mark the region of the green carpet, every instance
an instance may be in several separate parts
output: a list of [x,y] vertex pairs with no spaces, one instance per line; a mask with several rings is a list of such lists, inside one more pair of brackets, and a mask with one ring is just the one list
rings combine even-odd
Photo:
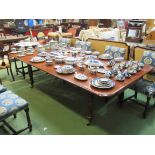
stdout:
[[[86,126],[87,121],[86,117],[87,99],[87,93],[83,90],[77,87],[71,85],[60,80],[49,75],[39,71],[34,73],[34,77],[35,83],[34,88],[30,88],[29,79],[27,74],[25,81],[21,75],[17,76],[15,70],[14,73],[16,81],[12,82],[11,76],[8,76],[6,70],[0,70],[0,76],[2,80],[4,85],[9,89],[13,91],[28,101],[30,105],[30,114],[32,122],[33,128],[33,132],[26,131],[21,134],[26,135],[56,135],[63,134],[71,135],[69,134],[78,135],[118,135],[124,135],[132,134],[136,135],[147,134],[155,134],[155,109],[152,109],[149,113],[148,117],[145,120],[141,117],[143,109],[139,106],[133,103],[127,103],[122,107],[118,107],[116,103],[117,101],[117,96],[108,101],[108,103],[105,103],[104,99],[96,96],[94,97],[94,101],[95,117],[91,126]],[[18,113],[16,120],[12,117],[8,118],[8,122],[13,126],[18,129],[19,129],[27,125],[26,120],[25,113],[23,112]],[[1,124],[0,130],[0,134],[10,134]],[[126,90],[125,96],[131,95],[133,92],[130,90]],[[139,95],[139,99],[143,100],[145,99],[143,95]],[[153,99],[151,102],[153,103]]]

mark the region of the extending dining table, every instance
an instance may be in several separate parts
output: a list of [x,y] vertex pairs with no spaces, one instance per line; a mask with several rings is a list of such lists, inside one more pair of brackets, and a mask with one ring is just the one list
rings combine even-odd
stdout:
[[[103,74],[101,73],[91,74],[87,67],[84,71],[79,70],[79,68],[77,67],[75,67],[77,73],[81,73],[86,75],[88,76],[88,80],[86,81],[81,81],[74,78],[74,74],[68,74],[66,75],[57,73],[55,68],[53,67],[56,65],[58,65],[54,63],[52,66],[48,66],[47,67],[46,62],[34,63],[36,62],[31,62],[30,59],[38,54],[38,53],[36,50],[33,55],[27,55],[23,57],[18,57],[18,55],[16,54],[11,54],[10,52],[10,55],[16,59],[18,59],[23,62],[27,64],[28,68],[29,77],[30,79],[31,87],[33,87],[34,83],[32,67],[34,67],[51,75],[70,83],[83,89],[88,92],[88,103],[87,107],[88,113],[87,115],[88,123],[87,125],[90,125],[92,121],[93,117],[93,97],[94,95],[105,98],[110,98],[116,95],[118,95],[118,99],[119,99],[118,103],[122,103],[123,102],[124,94],[124,90],[148,73],[152,70],[152,67],[149,65],[144,65],[143,69],[130,77],[131,78],[127,78],[123,81],[118,81],[114,79],[116,78],[110,78],[115,82],[115,86],[113,88],[109,89],[100,89],[93,87],[90,83],[93,78],[99,77],[103,77]],[[109,67],[106,65],[107,61],[100,60],[104,63],[104,67],[105,69],[109,69],[112,67]],[[65,65],[63,64],[58,64],[60,65]]]

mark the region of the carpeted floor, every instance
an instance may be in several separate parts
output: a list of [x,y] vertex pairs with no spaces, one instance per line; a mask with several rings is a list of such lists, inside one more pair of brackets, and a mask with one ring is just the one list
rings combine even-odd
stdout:
[[[77,87],[71,85],[62,81],[42,72],[35,72],[34,78],[35,82],[34,88],[30,88],[29,79],[27,74],[25,81],[21,75],[17,76],[14,70],[14,73],[16,81],[12,82],[11,76],[8,76],[6,70],[0,70],[0,76],[2,80],[4,85],[9,89],[13,91],[28,101],[30,105],[30,114],[33,126],[33,130],[30,134],[27,130],[21,134],[28,135],[60,135],[64,134],[71,135],[69,134],[78,135],[108,135],[124,135],[132,134],[136,135],[147,134],[155,134],[155,109],[152,109],[146,119],[141,118],[143,108],[133,103],[127,103],[122,107],[118,107],[116,103],[117,101],[117,96],[108,101],[108,103],[105,103],[104,99],[95,96],[94,101],[95,117],[91,126],[86,126],[87,121],[86,116],[87,100],[87,93],[83,90]],[[8,121],[12,125],[18,129],[23,127],[28,124],[26,124],[25,112],[21,112],[17,114],[17,119],[9,118]],[[11,134],[2,126],[0,126],[0,134]],[[133,92],[130,90],[126,90],[125,96],[131,95]],[[139,99],[143,100],[146,98],[140,94]],[[153,103],[153,99],[150,101]]]

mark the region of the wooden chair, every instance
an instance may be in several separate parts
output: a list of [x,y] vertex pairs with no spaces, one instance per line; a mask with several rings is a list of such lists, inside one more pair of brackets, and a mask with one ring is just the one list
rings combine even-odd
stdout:
[[[10,73],[14,82],[15,80],[12,70],[12,68],[10,58],[8,54],[8,51],[3,51],[1,47],[0,56],[0,70],[3,69],[7,69],[8,76]],[[1,46],[2,48],[2,43]]]
[[[140,105],[144,107],[144,110],[142,114],[143,118],[146,118],[148,111],[150,108],[155,106],[155,102],[152,106],[150,103],[151,98],[154,98],[155,96],[155,68],[154,63],[155,65],[155,59],[154,54],[155,56],[155,50],[151,50],[148,48],[140,47],[138,46],[134,48],[134,60],[142,61],[144,64],[148,64],[153,66],[154,67],[154,71],[150,72],[152,73],[147,74],[141,79],[134,84],[134,85],[130,87],[133,91],[134,89],[134,95],[131,96],[125,99],[124,102],[128,100],[130,100],[136,103],[138,103],[138,105]],[[145,95],[146,97],[146,102],[142,103],[143,102],[139,101],[137,97],[138,93],[141,93]]]

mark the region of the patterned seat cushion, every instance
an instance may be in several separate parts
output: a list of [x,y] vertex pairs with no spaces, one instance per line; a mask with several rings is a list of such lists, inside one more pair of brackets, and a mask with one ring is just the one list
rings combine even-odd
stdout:
[[154,83],[144,79],[141,79],[139,80],[132,86],[129,88],[137,90],[137,92],[138,92],[142,93],[146,95],[153,96],[155,95],[155,84]]
[[4,86],[0,84],[0,93],[2,93],[7,90]]
[[[151,66],[155,67],[155,52],[146,50],[146,52],[145,50],[142,58],[141,61],[142,62],[145,64],[151,65]],[[144,79],[151,81],[154,81],[155,83],[155,73],[148,73],[150,74],[146,74],[144,77]]]
[[122,48],[114,46],[107,45],[105,48],[105,51],[104,52],[111,55],[113,58],[122,57],[126,56],[125,55],[126,49],[124,48]]
[[23,109],[28,105],[27,101],[23,99],[14,93],[10,91],[6,91],[0,94],[0,120],[1,120],[8,117],[9,116]]
[[90,51],[91,49],[91,42],[86,42],[77,40],[75,44],[76,49],[77,48],[81,48],[86,51]]

